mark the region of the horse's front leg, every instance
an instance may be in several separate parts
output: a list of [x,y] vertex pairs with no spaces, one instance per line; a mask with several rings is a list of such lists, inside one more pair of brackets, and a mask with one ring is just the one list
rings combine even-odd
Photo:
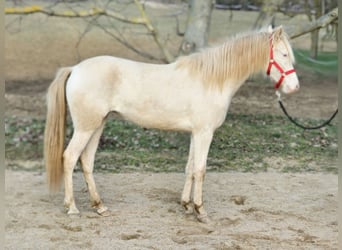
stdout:
[[213,135],[213,130],[204,130],[194,134],[194,166],[193,170],[194,186],[194,197],[193,197],[195,212],[196,210],[198,220],[205,223],[209,222],[209,219],[203,205],[203,195],[202,191],[203,183],[206,171],[206,166],[207,158],[209,150]]
[[186,177],[184,187],[182,194],[181,205],[185,208],[186,212],[186,214],[192,214],[193,212],[193,207],[191,203],[191,194],[193,182],[193,168],[194,158],[193,141],[193,137],[191,134],[191,140],[189,150],[189,154],[187,163],[185,171],[186,173]]

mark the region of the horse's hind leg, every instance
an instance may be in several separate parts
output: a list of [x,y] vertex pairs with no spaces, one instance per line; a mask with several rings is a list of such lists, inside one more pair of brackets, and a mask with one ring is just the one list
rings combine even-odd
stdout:
[[96,151],[98,146],[99,140],[103,131],[104,126],[104,122],[95,132],[91,138],[88,144],[82,153],[80,158],[84,176],[87,184],[91,202],[92,207],[97,209],[97,213],[101,215],[105,216],[109,215],[108,208],[104,206],[102,201],[97,191],[95,181],[93,176],[93,172],[95,156]]
[[68,214],[78,214],[79,212],[75,204],[73,193],[73,185],[72,174],[78,159],[81,153],[84,149],[89,141],[95,130],[81,131],[75,129],[74,133],[70,142],[63,154],[64,171],[64,175],[65,195],[64,204],[67,210]]

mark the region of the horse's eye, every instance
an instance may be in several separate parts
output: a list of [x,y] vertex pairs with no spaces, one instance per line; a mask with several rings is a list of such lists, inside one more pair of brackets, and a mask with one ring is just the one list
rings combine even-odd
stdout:
[[289,56],[287,54],[283,54],[284,58],[285,57]]

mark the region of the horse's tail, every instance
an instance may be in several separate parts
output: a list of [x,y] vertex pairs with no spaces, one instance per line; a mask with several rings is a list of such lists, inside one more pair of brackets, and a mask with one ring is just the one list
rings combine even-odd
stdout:
[[63,156],[65,137],[66,117],[67,113],[66,100],[66,93],[65,88],[67,80],[72,72],[72,68],[61,68],[50,86],[47,93],[47,111],[44,138],[44,157],[47,174],[47,179],[50,191],[59,191],[61,181],[63,174]]

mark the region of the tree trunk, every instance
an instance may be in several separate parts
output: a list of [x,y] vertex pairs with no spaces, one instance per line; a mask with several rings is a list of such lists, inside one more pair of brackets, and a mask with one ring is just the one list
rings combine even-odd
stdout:
[[[310,53],[310,57],[314,59],[317,59],[319,42],[319,29],[311,32],[311,42]],[[322,2],[325,2],[320,0],[316,0],[314,1],[313,1],[315,12],[315,13],[313,16],[313,18],[308,18],[311,20],[309,21],[316,20],[325,12],[321,10],[323,7]],[[311,10],[309,7],[308,14],[309,15],[311,15]]]
[[188,17],[188,21],[186,30],[184,35],[184,39],[181,45],[180,50],[180,55],[187,55],[197,50],[206,46],[208,42],[208,38],[209,30],[211,15],[213,7],[213,0],[190,0],[190,7]]
[[253,26],[253,30],[261,29],[263,27],[267,27],[268,25],[272,25],[274,28],[275,18],[275,14],[278,10],[279,6],[285,1],[281,0],[264,0],[258,16]]
[[317,59],[318,53],[319,36],[319,32],[320,30],[318,29],[311,32],[311,40],[310,53],[310,57],[314,59]]

